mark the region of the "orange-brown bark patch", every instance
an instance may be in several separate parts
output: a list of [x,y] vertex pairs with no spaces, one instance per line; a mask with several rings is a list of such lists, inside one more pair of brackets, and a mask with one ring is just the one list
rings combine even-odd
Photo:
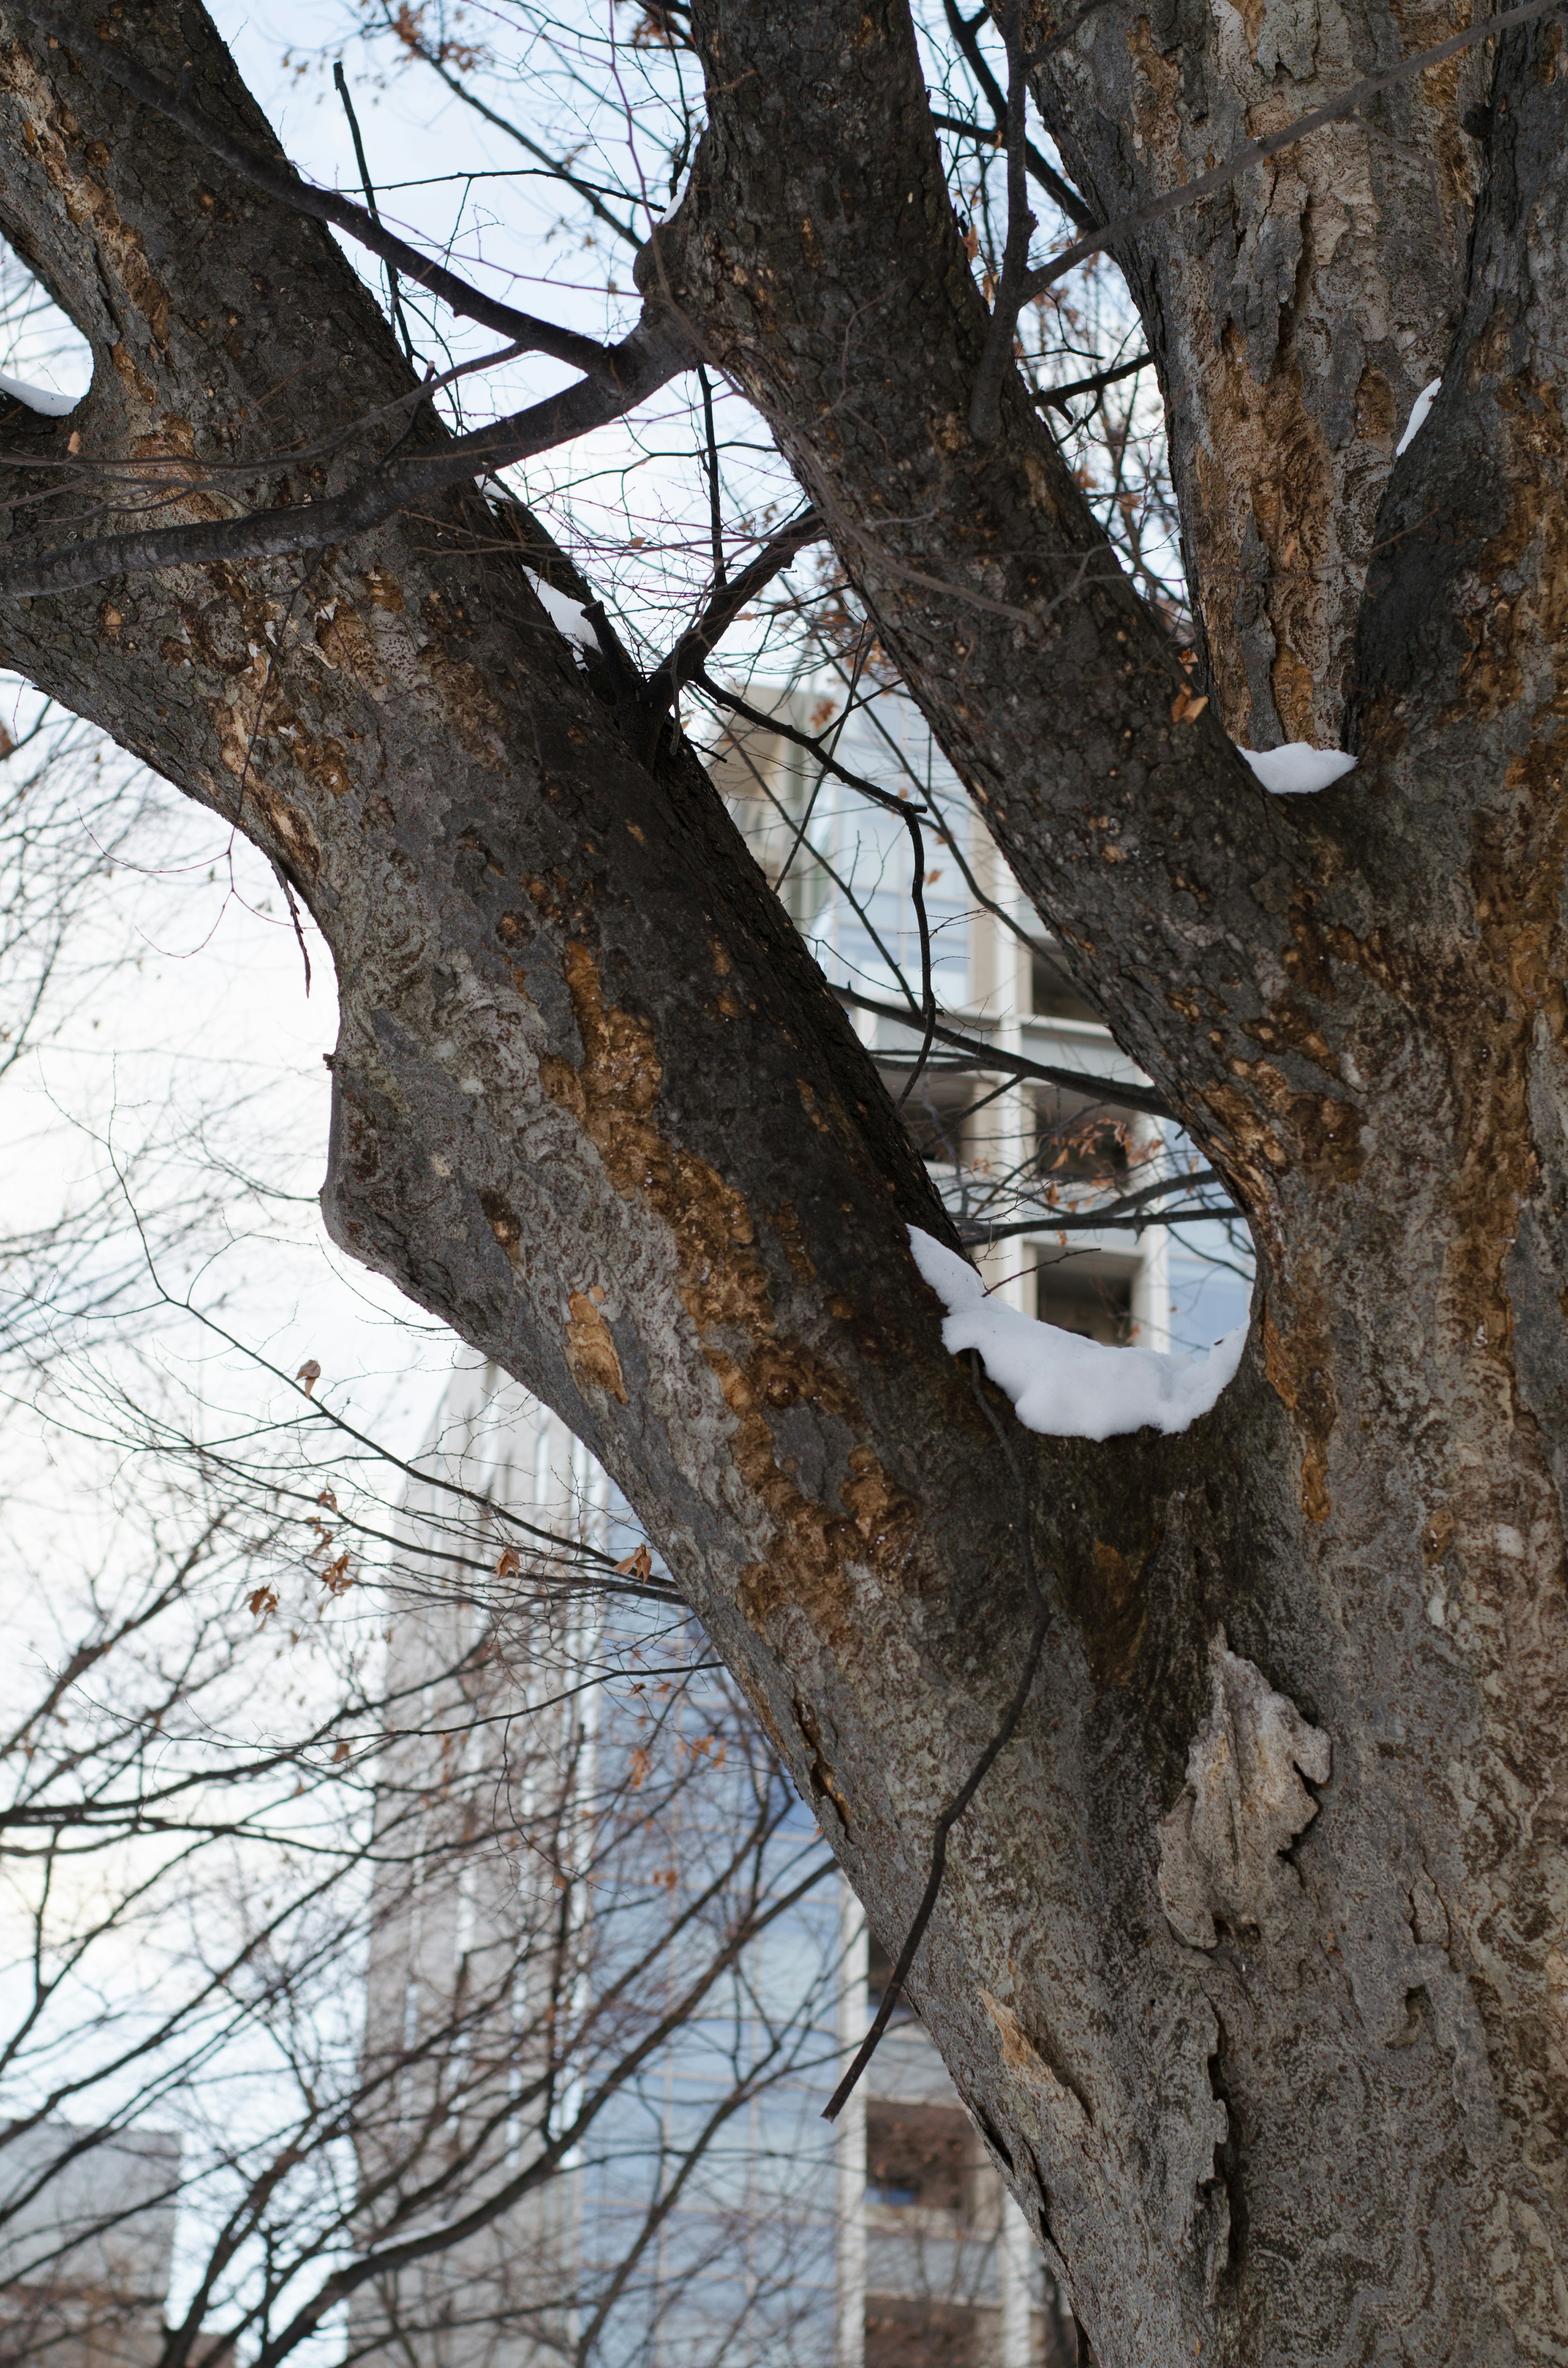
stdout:
[[1330,1375],[1330,1347],[1320,1294],[1304,1289],[1280,1309],[1288,1317],[1286,1329],[1276,1325],[1273,1304],[1266,1302],[1262,1323],[1265,1371],[1272,1387],[1295,1419],[1302,1439],[1300,1493],[1303,1512],[1314,1524],[1325,1521],[1332,1508],[1326,1481],[1328,1441],[1337,1417],[1337,1406]]
[[306,817],[292,804],[267,784],[253,778],[245,781],[244,803],[256,811],[264,832],[280,850],[284,860],[299,878],[313,878],[321,870],[321,847]]
[[819,1725],[811,1705],[797,1694],[792,1706],[796,1723],[808,1754],[807,1777],[813,1795],[819,1804],[824,1799],[831,1801],[847,1834],[850,1828],[849,1804],[826,1757]]
[[1268,1051],[1284,1050],[1301,1053],[1330,1075],[1339,1076],[1341,1063],[1314,1022],[1300,1005],[1289,999],[1275,1006],[1267,1019],[1244,1024],[1244,1031]]
[[401,613],[406,605],[400,585],[381,568],[373,566],[366,571],[363,578],[369,598],[376,607],[392,613]]
[[1093,1549],[1093,1577],[1076,1556],[1067,1587],[1068,1609],[1079,1629],[1096,1688],[1125,1687],[1132,1673],[1146,1626],[1148,1600],[1141,1580],[1152,1548],[1152,1542],[1126,1553],[1108,1542],[1096,1539]]
[[482,1190],[478,1195],[483,1211],[494,1235],[516,1272],[520,1275],[524,1269],[521,1249],[522,1225],[517,1214],[501,1196],[494,1191]]
[[734,1425],[729,1450],[737,1473],[777,1527],[767,1562],[749,1565],[739,1593],[743,1617],[759,1630],[778,1611],[793,1605],[842,1659],[854,1657],[861,1631],[847,1568],[858,1562],[892,1574],[909,1554],[917,1511],[866,1448],[852,1448],[839,1510],[806,1496],[777,1458],[770,1417],[803,1402],[853,1429],[860,1419],[857,1401],[838,1371],[801,1341],[779,1338],[754,1220],[743,1196],[696,1154],[666,1143],[653,1118],[663,1074],[652,1027],[636,1015],[607,1005],[597,963],[585,942],[573,940],[562,965],[585,1055],[579,1069],[552,1055],[540,1064],[541,1082],[552,1099],[579,1116],[619,1191],[645,1198],[667,1225],[676,1244],[682,1302],[702,1337],[703,1351]]
[[118,279],[135,311],[145,320],[156,344],[166,348],[171,297],[150,266],[140,235],[121,219],[113,195],[94,166],[92,150],[85,152],[86,171],[80,170],[69,150],[80,138],[80,129],[67,108],[61,108],[51,86],[20,45],[14,44],[0,64],[0,76],[20,99],[22,138],[57,192],[74,226],[90,227],[98,251],[99,269]]
[[334,614],[318,621],[314,640],[329,666],[350,672],[366,688],[378,688],[384,679],[370,636],[352,607],[340,601]]
[[574,1291],[568,1296],[569,1317],[565,1343],[566,1360],[580,1391],[601,1390],[625,1405],[628,1397],[619,1357],[610,1329],[600,1309],[587,1294]]
[[291,761],[295,768],[335,797],[347,795],[355,785],[347,751],[335,737],[317,738],[301,724],[286,725],[280,723],[271,727],[273,734],[286,734]]
[[770,1215],[771,1225],[793,1272],[804,1282],[816,1280],[816,1269],[805,1246],[803,1231],[792,1201],[785,1201]]

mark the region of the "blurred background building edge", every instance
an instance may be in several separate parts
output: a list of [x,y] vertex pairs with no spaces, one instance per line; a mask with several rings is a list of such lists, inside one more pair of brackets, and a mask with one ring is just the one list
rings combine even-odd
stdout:
[[[835,1874],[827,1915],[795,1907],[767,1945],[799,1954],[801,2013],[817,2015],[814,2074],[790,2078],[772,2100],[768,2142],[790,2148],[790,2167],[731,2164],[728,2219],[699,2196],[676,2218],[708,2237],[674,2248],[678,2266],[664,2283],[663,2252],[603,2334],[597,2358],[659,2368],[1074,2368],[1079,2354],[1071,2317],[930,2041],[914,2014],[901,2009],[835,2127],[820,2116],[839,2068],[864,2035],[889,1970],[852,1891]],[[577,2330],[636,2219],[636,2203],[584,2168],[429,2264],[400,2289],[362,2289],[349,2317],[349,2357],[384,2368],[528,2368],[574,2356]],[[475,1362],[454,1374],[438,1434],[441,1474],[553,1531],[619,1550],[634,1539],[627,1509],[567,1427],[491,1365]],[[369,1970],[368,2031],[406,2034],[419,1997],[440,2000],[461,1982],[463,1948],[484,1947],[483,1929],[443,1897],[380,1933]],[[465,1638],[477,1643],[486,1614],[469,1600],[428,1607],[396,1624],[397,1688],[416,1677],[422,1653],[431,1671],[451,1668]],[[768,2235],[776,2285],[721,2340],[710,2294],[732,2282],[712,2238],[743,2251]],[[703,2032],[685,2026],[665,2044],[638,2101],[719,2093]],[[610,1686],[593,1698],[605,1757],[633,1713],[629,1694]],[[527,2288],[562,2298],[550,2328]],[[744,2055],[746,2034],[737,2030],[717,2057]],[[422,1738],[411,1732],[397,1747],[411,1763]],[[669,2144],[679,2145],[679,2101],[670,2107]],[[600,2153],[615,2152],[614,2114]],[[559,1631],[548,1650],[559,1672]],[[808,2003],[820,1989],[827,2018]]]

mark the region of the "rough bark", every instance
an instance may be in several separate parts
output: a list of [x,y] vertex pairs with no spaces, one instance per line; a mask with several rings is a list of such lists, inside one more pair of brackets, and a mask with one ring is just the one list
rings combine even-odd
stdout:
[[[872,1074],[691,758],[631,749],[547,624],[494,514],[464,496],[309,563],[183,570],[6,611],[4,655],[256,837],[304,893],[335,953],[344,1004],[327,1209],[337,1235],[559,1408],[622,1483],[811,1796],[884,1939],[896,1947],[924,1883],[929,1834],[1011,1695],[1030,1620],[1018,1529],[1028,1520],[1057,1616],[1026,1725],[956,1830],[915,1996],[1106,2365],[1564,2361],[1563,1501],[1562,643],[1568,586],[1557,382],[1567,290],[1556,30],[1504,49],[1472,242],[1407,301],[1444,355],[1445,394],[1369,524],[1351,519],[1311,638],[1290,639],[1287,535],[1221,520],[1194,567],[1233,541],[1266,585],[1231,673],[1280,693],[1279,649],[1344,682],[1363,764],[1342,790],[1282,806],[1261,794],[1213,717],[1173,723],[1177,658],[1117,573],[1049,436],[1011,385],[997,443],[979,450],[962,424],[986,323],[946,199],[907,16],[892,0],[817,0],[789,12],[711,0],[700,15],[712,118],[686,207],[646,268],[768,414],[949,752],[1101,1006],[1234,1183],[1265,1264],[1249,1358],[1214,1414],[1181,1438],[1056,1443],[1012,1431],[1021,1490],[908,1258],[903,1224],[944,1221]],[[95,389],[73,420],[8,432],[8,458],[188,451],[212,465],[330,433],[407,388],[390,335],[324,234],[233,183],[58,51],[15,32],[0,55],[5,229],[95,341]],[[1185,491],[1293,363],[1213,364],[1199,313],[1228,268],[1213,227],[1140,284],[1159,334]],[[1308,18],[1266,0],[1241,58],[1228,11],[1182,13],[1177,85],[1240,111]],[[135,40],[254,140],[263,130],[198,8],[139,12]],[[1390,200],[1339,242],[1362,378],[1385,360],[1362,317],[1411,218]],[[278,472],[256,460],[192,499],[278,500]],[[1333,279],[1308,271],[1295,321],[1333,317]],[[1166,51],[1106,11],[1138,74]],[[1302,160],[1319,228],[1333,174]],[[324,468],[328,489],[363,460],[364,438]]]
[[[1114,249],[1140,304],[1164,388],[1189,575],[1222,723],[1243,745],[1262,748],[1296,739],[1339,746],[1361,592],[1394,447],[1421,389],[1439,374],[1461,309],[1474,204],[1482,178],[1491,51],[1479,46],[1402,82],[1368,110],[1239,177],[1221,200],[1171,217]],[[1428,0],[1256,0],[1199,11],[1178,0],[1158,0],[1147,9],[1097,11],[1035,72],[1035,97],[1099,221],[1111,221],[1281,128],[1357,80],[1446,38],[1464,17]],[[1070,21],[1071,8],[1044,6],[1032,16],[1031,48]]]

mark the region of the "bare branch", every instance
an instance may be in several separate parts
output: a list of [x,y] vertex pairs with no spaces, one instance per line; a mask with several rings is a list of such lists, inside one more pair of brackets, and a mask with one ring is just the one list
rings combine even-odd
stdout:
[[0,598],[37,598],[121,575],[176,566],[233,563],[316,550],[369,530],[402,509],[581,435],[622,416],[688,365],[691,356],[674,317],[662,306],[652,332],[641,326],[613,349],[608,367],[553,396],[452,441],[442,450],[381,465],[342,494],[316,502],[246,514],[233,519],[99,538],[40,553],[0,569]]
[[1129,360],[1094,374],[1038,393],[1035,397],[1037,407],[1060,409],[1065,414],[1071,398],[1086,393],[1096,393],[1152,365],[1153,358],[1148,352],[1142,352]]
[[[933,1031],[936,1040],[969,1053],[978,1070],[1002,1072],[1036,1080],[1158,1118],[1171,1117],[1168,1107],[1154,1090],[1083,1072],[1042,1064],[995,1047],[939,1019]],[[883,1003],[842,986],[835,992],[858,1009],[909,1026],[917,1024],[915,1012]]]
[[[978,28],[987,12],[983,9],[972,19],[964,18],[956,0],[945,0],[947,19],[955,40],[976,82],[993,109],[998,140],[1006,138],[1007,101],[979,45]],[[1084,199],[1029,142],[1026,149],[1027,167],[1061,210],[1084,231],[1093,228],[1093,215]],[[946,128],[963,131],[978,131],[956,119],[934,118]]]
[[750,563],[731,580],[716,574],[713,589],[698,623],[684,633],[648,681],[647,691],[652,712],[662,714],[684,683],[699,679],[708,660],[724,632],[752,600],[811,543],[824,539],[827,529],[814,509],[808,509],[776,533]]
[[617,350],[490,298],[386,228],[369,211],[337,194],[306,182],[285,159],[280,163],[238,140],[181,94],[158,80],[112,43],[85,34],[79,20],[31,0],[17,0],[10,13],[69,46],[71,54],[116,82],[140,102],[165,116],[243,177],[297,211],[342,230],[462,315],[481,322],[538,351],[587,371],[614,370]]

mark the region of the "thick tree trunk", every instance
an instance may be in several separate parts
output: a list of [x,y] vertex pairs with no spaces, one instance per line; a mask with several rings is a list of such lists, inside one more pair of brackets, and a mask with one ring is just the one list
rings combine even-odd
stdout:
[[[1107,2368],[1568,2361],[1562,2248],[1568,1953],[1563,1918],[1563,1194],[1561,667],[1568,585],[1556,372],[1566,315],[1557,37],[1536,30],[1504,51],[1488,183],[1465,268],[1409,297],[1431,347],[1360,337],[1356,384],[1404,354],[1396,411],[1457,318],[1443,397],[1369,526],[1364,495],[1307,633],[1274,576],[1215,665],[1232,722],[1298,729],[1282,650],[1346,692],[1364,756],[1351,782],[1310,803],[1266,799],[1209,712],[1173,723],[1178,660],[1118,575],[1049,438],[1014,386],[985,450],[963,425],[985,322],[944,196],[907,17],[893,0],[820,0],[789,12],[713,0],[703,18],[712,120],[684,211],[644,269],[764,406],[1014,866],[1117,1025],[1231,1178],[1255,1224],[1265,1269],[1248,1360],[1214,1413],[1180,1438],[1045,1442],[1007,1425],[1020,1485],[909,1260],[903,1224],[945,1222],[873,1075],[692,759],[642,763],[570,663],[494,515],[474,497],[311,562],[176,572],[6,612],[4,655],[254,835],[301,886],[334,950],[345,1007],[327,1208],[338,1235],[558,1407],[626,1487],[811,1796],[884,1939],[896,1947],[925,1883],[932,1824],[996,1725],[1029,1633],[1024,1524],[1056,1611],[1027,1722],[957,1829],[915,1992]],[[278,495],[267,445],[317,444],[408,384],[383,325],[328,240],[230,180],[61,52],[15,34],[0,56],[7,232],[95,341],[95,391],[75,419],[11,437],[10,459],[192,451],[215,472],[190,507]],[[1184,486],[1254,395],[1206,396],[1205,333],[1175,245],[1150,265]],[[139,14],[138,46],[258,136],[221,45],[194,6]],[[1257,51],[1221,76],[1185,11],[1181,74],[1245,108]],[[367,430],[309,469],[340,484],[376,445]],[[1354,300],[1381,252],[1377,222],[1357,228]],[[1242,503],[1212,532],[1252,566]],[[1288,536],[1260,525],[1263,566],[1289,570]]]
[[[1239,743],[1259,748],[1295,739],[1339,746],[1361,592],[1394,447],[1421,390],[1440,373],[1462,308],[1474,201],[1483,178],[1491,51],[1479,45],[1396,85],[1365,110],[1238,178],[1217,202],[1170,215],[1113,248],[1135,292],[1160,371],[1189,573],[1222,722]],[[1456,28],[1449,8],[1366,0],[1255,0],[1236,11],[1220,4],[1204,25],[1176,0],[1160,0],[1145,10],[1093,12],[1035,73],[1034,96],[1101,222],[1126,214]],[[1074,17],[1070,7],[1034,8],[1026,37],[1036,49]]]

